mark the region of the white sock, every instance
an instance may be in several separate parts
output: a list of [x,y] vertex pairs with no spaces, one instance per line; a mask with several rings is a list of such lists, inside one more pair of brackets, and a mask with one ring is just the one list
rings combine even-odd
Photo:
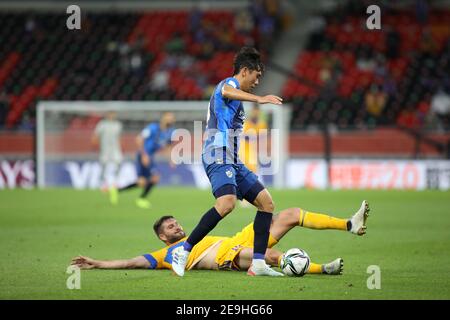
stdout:
[[253,266],[257,268],[264,268],[266,265],[264,259],[253,259],[252,262]]

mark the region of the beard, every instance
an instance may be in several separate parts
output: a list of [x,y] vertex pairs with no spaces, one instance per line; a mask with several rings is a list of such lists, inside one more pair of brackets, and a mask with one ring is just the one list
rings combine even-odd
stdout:
[[180,231],[182,232],[172,235],[174,236],[168,237],[168,242],[171,243],[171,244],[176,242],[180,240],[186,236],[185,232],[184,231]]

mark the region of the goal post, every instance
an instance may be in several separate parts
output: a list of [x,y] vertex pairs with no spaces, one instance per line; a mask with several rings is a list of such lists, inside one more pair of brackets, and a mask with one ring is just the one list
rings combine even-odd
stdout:
[[[137,134],[150,122],[158,121],[163,113],[169,111],[174,113],[176,118],[175,128],[191,134],[192,139],[191,143],[192,163],[181,163],[176,175],[165,180],[166,184],[176,185],[194,181],[193,185],[206,187],[204,174],[201,169],[201,156],[203,132],[206,124],[208,101],[44,101],[40,101],[37,106],[36,160],[37,186],[41,188],[60,186],[89,187],[93,188],[98,187],[98,177],[99,173],[98,164],[98,151],[91,145],[90,140],[97,122],[108,112],[114,111],[117,115],[117,119],[122,122],[123,130],[121,140],[126,166],[122,174],[127,179],[134,179],[132,169],[136,148],[134,140]],[[269,157],[271,170],[267,176],[268,185],[277,188],[285,187],[285,173],[286,163],[289,157],[288,140],[291,111],[290,106],[260,105],[261,111],[267,115],[269,127],[271,149]],[[81,175],[81,179],[89,180],[89,183],[70,184],[67,181]],[[247,117],[253,107],[252,103],[244,103],[244,107]],[[70,170],[75,164],[88,166],[90,168],[79,168],[75,173]],[[163,174],[163,178],[168,178],[173,171],[167,170],[167,175]],[[188,178],[188,172],[193,176]]]

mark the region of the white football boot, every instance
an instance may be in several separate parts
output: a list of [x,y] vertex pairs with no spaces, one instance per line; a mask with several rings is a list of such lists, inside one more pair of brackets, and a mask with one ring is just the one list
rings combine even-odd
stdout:
[[323,267],[323,271],[325,274],[332,275],[341,275],[343,272],[343,260],[342,258],[338,258],[333,261],[329,263],[324,264]]
[[257,266],[257,268],[253,262],[248,270],[247,275],[254,276],[284,276],[284,274],[276,271],[271,268],[271,267],[264,262],[263,263]]
[[370,208],[368,202],[364,200],[361,205],[360,209],[354,214],[350,220],[352,225],[350,231],[350,232],[360,236],[364,235],[366,232],[366,221],[369,215]]
[[173,270],[177,275],[182,277],[184,275],[185,269],[190,252],[185,250],[184,250],[183,246],[178,247],[172,251],[172,268]]

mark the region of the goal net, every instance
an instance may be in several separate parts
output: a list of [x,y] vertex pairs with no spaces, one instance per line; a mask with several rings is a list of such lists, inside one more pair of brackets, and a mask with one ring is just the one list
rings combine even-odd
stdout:
[[[171,152],[158,153],[155,159],[161,178],[161,185],[173,185],[194,186],[200,188],[209,188],[210,184],[204,172],[201,160],[202,146],[208,107],[208,101],[160,101],[156,102],[110,101],[99,102],[81,101],[40,101],[37,107],[37,183],[40,188],[61,186],[81,189],[90,188],[99,188],[104,180],[112,181],[120,186],[135,182],[137,178],[135,166],[137,148],[136,137],[149,123],[158,122],[165,112],[172,112],[176,119],[174,132],[171,138],[174,144]],[[282,189],[285,185],[285,165],[288,158],[288,137],[290,118],[290,106],[260,105],[261,117],[267,122],[267,143],[259,142],[259,149],[258,153],[259,173],[266,185]],[[123,158],[118,167],[114,164],[110,163],[101,168],[98,146],[94,144],[92,139],[97,125],[109,112],[114,112],[116,118],[121,124],[120,144]],[[254,106],[250,102],[243,105],[248,118]],[[169,165],[169,157],[177,166]]]

